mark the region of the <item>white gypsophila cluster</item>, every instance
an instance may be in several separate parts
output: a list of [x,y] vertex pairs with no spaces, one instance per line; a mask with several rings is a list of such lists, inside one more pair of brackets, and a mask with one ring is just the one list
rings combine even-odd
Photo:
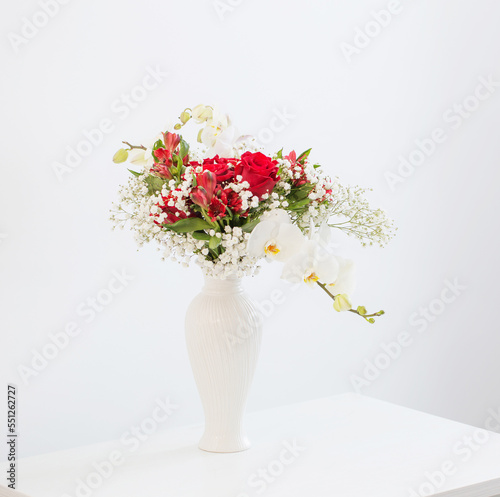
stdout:
[[382,209],[375,209],[371,208],[368,201],[365,196],[366,192],[372,190],[354,186],[345,186],[339,183],[337,178],[332,186],[332,199],[328,207],[329,226],[337,228],[345,232],[348,236],[353,236],[359,240],[363,246],[370,246],[375,243],[382,247],[386,245],[393,237],[395,232],[394,221],[388,217],[386,212]]
[[[233,275],[240,276],[256,274],[260,269],[257,264],[259,259],[248,255],[248,241],[250,234],[237,227],[226,226],[221,234],[212,229],[208,235],[220,238],[222,251],[215,260],[210,258],[206,240],[195,239],[191,233],[178,233],[161,227],[168,215],[182,218],[190,215],[190,195],[196,175],[204,171],[202,166],[186,166],[181,183],[177,185],[174,180],[163,184],[162,191],[151,193],[146,182],[154,164],[148,164],[141,175],[131,177],[126,185],[119,190],[119,202],[111,216],[115,226],[123,228],[126,222],[133,232],[139,246],[152,242],[157,243],[164,259],[169,258],[187,267],[193,261],[200,266],[207,275],[223,279]],[[382,246],[393,237],[393,223],[381,209],[371,209],[365,197],[366,189],[341,185],[337,179],[333,180],[323,175],[320,167],[305,159],[302,165],[282,157],[278,160],[280,179],[271,193],[265,194],[260,198],[252,194],[249,183],[240,176],[225,186],[238,194],[242,202],[242,212],[252,209],[252,218],[257,219],[279,209],[287,210],[293,222],[306,234],[312,229],[326,223],[360,240],[363,245],[371,245],[375,242]],[[260,149],[254,138],[246,137],[236,145],[235,156],[240,156],[247,151],[255,152]],[[206,147],[199,145],[190,149],[190,160],[201,164],[206,155]],[[303,208],[295,209],[293,204],[298,201],[291,192],[304,186],[303,200],[307,201]]]
[[[247,275],[254,275],[259,272],[258,259],[247,255],[247,244],[250,233],[244,233],[240,227],[225,226],[225,233],[216,233],[213,229],[209,235],[220,237],[224,252],[214,261],[206,259],[208,252],[205,241],[196,239],[189,233],[180,233],[164,230],[159,225],[165,220],[166,214],[161,211],[161,206],[165,206],[165,198],[169,205],[187,214],[189,210],[186,204],[195,173],[200,172],[202,167],[193,168],[188,166],[184,174],[184,180],[176,189],[174,182],[164,186],[160,195],[148,195],[148,188],[144,182],[149,173],[148,167],[142,175],[129,178],[128,183],[119,189],[119,204],[113,204],[114,209],[111,216],[114,226],[123,229],[126,223],[134,234],[136,241],[140,247],[149,242],[156,242],[162,252],[162,260],[169,259],[188,267],[193,260],[200,266],[206,275],[223,279],[233,275],[240,277]],[[228,187],[239,193],[245,209],[254,204],[259,201],[248,189],[248,182],[229,183]]]
[[205,273],[209,276],[225,279],[229,276],[234,275],[238,277],[255,275],[259,273],[258,259],[248,255],[247,250],[248,239],[250,238],[250,234],[245,232],[239,227],[235,227],[225,226],[225,233],[212,233],[216,236],[221,238],[221,245],[225,250],[217,259],[212,261],[205,258],[208,254],[208,250],[203,241],[195,241],[200,251],[196,259],[196,263],[201,266]]
[[236,142],[233,148],[235,157],[238,158],[246,152],[253,152],[251,153],[259,152],[263,152],[263,146],[258,143],[255,137],[248,135],[246,135],[239,138]]
[[115,227],[122,229],[127,225],[133,232],[138,245],[142,246],[146,243],[157,240],[161,233],[161,228],[154,223],[154,219],[150,215],[152,207],[157,204],[161,197],[153,195],[148,195],[148,186],[143,182],[148,173],[144,173],[143,175],[129,178],[128,183],[120,188],[118,194],[118,204],[113,204],[111,219]]
[[[327,204],[330,200],[333,183],[331,179],[322,175],[321,170],[305,158],[304,165],[293,165],[288,159],[277,159],[280,166],[281,180],[277,186],[282,189],[285,195],[290,191],[291,187],[290,182],[298,181],[302,179],[306,184],[313,185],[307,196],[310,201],[306,211],[299,214],[296,218],[296,223],[302,230],[306,231],[310,229],[311,223],[317,226],[328,220],[328,209]],[[288,208],[288,201],[284,200],[279,207]]]

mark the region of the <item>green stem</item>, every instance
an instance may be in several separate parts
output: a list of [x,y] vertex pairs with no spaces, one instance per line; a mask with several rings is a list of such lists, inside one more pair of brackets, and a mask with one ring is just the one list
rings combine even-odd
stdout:
[[147,150],[145,146],[141,145],[137,146],[132,145],[128,142],[124,141],[121,142],[123,143],[130,147],[130,150],[135,149]]
[[[362,317],[369,322],[372,323],[375,321],[369,319],[372,318],[380,316],[384,314],[384,311],[380,311],[370,314],[362,314],[356,309],[349,309],[349,311]],[[334,302],[335,300],[335,296],[327,289],[327,285],[318,281],[316,282],[318,285],[326,293]]]

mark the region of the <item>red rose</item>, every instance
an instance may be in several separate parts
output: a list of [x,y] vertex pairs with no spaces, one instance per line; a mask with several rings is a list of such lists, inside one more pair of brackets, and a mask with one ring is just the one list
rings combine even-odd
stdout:
[[279,180],[277,162],[259,152],[255,153],[247,152],[242,155],[240,162],[235,165],[235,176],[242,175],[242,181],[247,181],[250,185],[249,189],[252,193],[260,198],[266,193],[270,193]]
[[236,161],[233,159],[220,158],[217,154],[214,158],[206,159],[203,162],[203,170],[207,170],[212,172],[216,174],[218,184],[231,179],[234,177],[234,165]]

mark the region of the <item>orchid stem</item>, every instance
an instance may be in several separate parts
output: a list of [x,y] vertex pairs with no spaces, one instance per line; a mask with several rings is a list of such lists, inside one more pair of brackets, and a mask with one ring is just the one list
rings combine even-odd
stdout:
[[146,147],[142,145],[136,146],[132,145],[128,142],[124,141],[121,142],[123,143],[130,147],[130,150],[135,149],[139,149],[146,150]]
[[[372,323],[374,322],[373,318],[376,317],[380,316],[384,314],[383,310],[370,314],[364,314],[360,313],[358,309],[349,309],[349,311],[362,317],[369,322]],[[327,289],[327,285],[318,281],[316,282],[318,286],[324,290],[333,301],[335,301],[335,296]],[[371,322],[370,318],[372,318]]]

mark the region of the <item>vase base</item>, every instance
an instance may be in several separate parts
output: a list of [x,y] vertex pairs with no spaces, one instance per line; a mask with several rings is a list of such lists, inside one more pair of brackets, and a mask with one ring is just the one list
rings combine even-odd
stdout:
[[200,441],[198,446],[200,450],[207,452],[216,453],[232,453],[241,452],[247,450],[251,447],[250,441],[245,437],[240,437],[236,439],[230,440],[219,439],[215,438],[207,439],[206,440],[204,436]]

